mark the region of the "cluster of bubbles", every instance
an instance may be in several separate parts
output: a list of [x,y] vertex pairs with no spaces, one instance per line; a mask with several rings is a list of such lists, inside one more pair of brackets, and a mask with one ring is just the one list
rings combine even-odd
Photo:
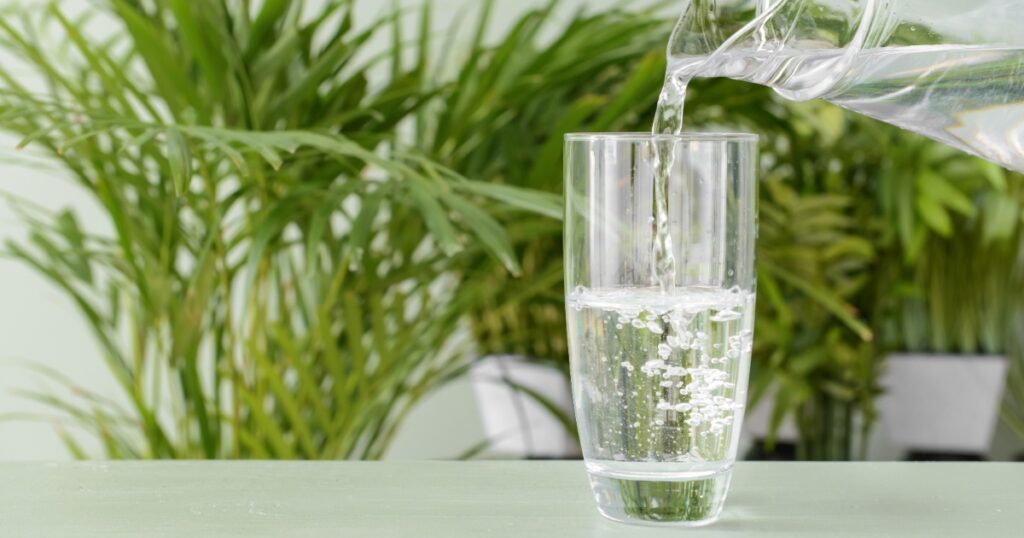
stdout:
[[[722,434],[733,422],[735,411],[743,406],[732,399],[721,395],[722,389],[735,389],[735,383],[729,381],[729,374],[724,368],[728,362],[750,352],[752,337],[751,331],[743,330],[728,337],[723,351],[721,343],[709,344],[711,326],[692,328],[692,320],[704,315],[709,322],[724,324],[743,318],[738,290],[731,290],[729,295],[738,301],[722,303],[722,293],[705,301],[694,301],[682,306],[678,304],[660,307],[656,305],[628,306],[620,305],[608,310],[616,315],[616,328],[620,330],[628,326],[660,336],[661,341],[657,346],[657,358],[648,359],[638,370],[646,376],[659,379],[658,386],[662,395],[675,391],[678,397],[667,399],[661,395],[656,405],[657,417],[653,425],[662,427],[671,413],[682,413],[683,422],[695,430],[699,427],[701,436]],[[694,366],[671,365],[673,353],[692,353]],[[619,363],[628,375],[633,375],[637,367],[627,358]]]
[[664,292],[657,288],[590,289],[579,287],[567,294],[571,330],[580,330],[573,367],[581,391],[579,404],[591,422],[583,425],[599,453],[620,461],[706,462],[721,459],[729,448],[736,418],[742,411],[743,403],[737,377],[752,348],[752,332],[748,330],[753,300],[752,293],[738,288],[690,287]]

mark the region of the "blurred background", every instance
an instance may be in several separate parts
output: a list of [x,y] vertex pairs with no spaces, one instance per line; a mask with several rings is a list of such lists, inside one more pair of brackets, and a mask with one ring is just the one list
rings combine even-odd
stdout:
[[[0,0],[0,460],[92,458],[560,458],[577,456],[568,387],[561,262],[561,139],[567,131],[647,131],[664,74],[664,49],[675,14],[673,2],[560,1],[344,1]],[[1024,181],[996,166],[824,103],[786,103],[766,89],[722,79],[695,82],[686,103],[689,128],[756,131],[762,138],[759,301],[744,451],[750,459],[1020,459],[1024,450]]]

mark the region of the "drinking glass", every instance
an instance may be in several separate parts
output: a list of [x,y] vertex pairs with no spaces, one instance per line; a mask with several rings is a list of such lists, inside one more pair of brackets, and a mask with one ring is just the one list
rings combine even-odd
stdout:
[[756,279],[754,253],[757,224],[757,136],[749,134],[701,133],[662,135],[624,134],[568,134],[565,145],[566,210],[565,229],[566,297],[574,405],[586,466],[600,513],[621,522],[695,526],[715,522],[723,506],[735,459],[746,398],[753,330]]

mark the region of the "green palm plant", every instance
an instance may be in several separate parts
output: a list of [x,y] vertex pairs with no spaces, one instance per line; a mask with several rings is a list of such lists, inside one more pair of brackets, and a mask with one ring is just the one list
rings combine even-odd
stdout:
[[[846,120],[821,108],[797,114],[765,89],[726,81],[699,81],[690,93],[688,123],[695,128],[736,127],[765,134],[763,151],[770,156],[773,182],[801,180],[808,199],[792,202],[804,194],[764,198],[761,211],[781,214],[778,234],[765,230],[759,248],[761,259],[776,262],[762,265],[762,281],[775,286],[777,303],[763,302],[759,315],[759,345],[755,368],[755,397],[761,397],[769,386],[782,384],[784,397],[776,406],[778,421],[838,394],[847,402],[845,416],[857,405],[869,408],[874,395],[875,357],[865,351],[873,333],[849,303],[864,284],[874,256],[869,231],[861,230],[853,195],[813,195],[827,183],[836,192],[844,185],[841,172],[824,176],[831,162],[818,151],[823,134],[838,142]],[[665,74],[664,48],[672,24],[658,4],[642,9],[577,14],[545,40],[544,31],[552,26],[553,2],[529,13],[495,44],[483,43],[481,34],[453,77],[457,86],[435,105],[420,140],[437,160],[469,177],[483,177],[501,185],[561,193],[563,135],[573,131],[647,131]],[[489,257],[467,258],[460,268],[467,286],[479,286],[483,298],[470,314],[478,350],[485,354],[519,354],[565,367],[565,338],[560,215],[514,216],[500,209],[492,211],[508,230],[524,270],[520,278],[511,275]],[[817,423],[810,417],[802,422],[808,431],[809,445],[821,447],[832,441],[810,433]],[[790,249],[793,236],[812,236],[814,243]],[[837,240],[845,247],[829,250],[827,259],[820,259],[821,246]],[[806,225],[784,231],[793,217],[806,220]],[[786,327],[779,326],[778,308],[789,314]],[[486,27],[488,9],[484,6],[478,28]],[[793,257],[799,248],[812,257]],[[790,142],[787,150],[778,150],[784,139]]]
[[[974,353],[1003,353],[1015,326],[1007,322],[1024,303],[1019,277],[1020,232],[1024,227],[1021,209],[1024,204],[1024,190],[1018,174],[1009,174],[993,165],[934,144],[921,144],[908,144],[903,163],[894,168],[916,176],[913,181],[886,177],[885,206],[902,225],[899,234],[903,258],[909,264],[899,284],[904,296],[899,313],[888,330],[904,349],[912,351]],[[916,220],[906,213],[916,213]],[[915,222],[912,229],[905,222]]]
[[[22,60],[22,66],[0,66],[0,125],[50,161],[58,162],[108,213],[113,234],[96,236],[81,229],[72,213],[49,214],[15,200],[33,230],[28,242],[7,247],[71,297],[93,330],[125,397],[113,399],[79,390],[75,402],[31,392],[101,440],[112,457],[380,457],[411,407],[430,390],[464,371],[474,350],[564,360],[560,208],[562,135],[568,131],[647,130],[662,80],[670,19],[658,7],[578,13],[559,24],[553,3],[525,13],[494,43],[487,34],[491,1],[479,3],[480,19],[462,57],[450,55],[460,36],[432,40],[429,2],[412,17],[397,11],[361,25],[352,20],[354,3],[281,0],[212,2],[105,0],[85,16],[75,19],[54,7],[9,6],[0,21],[0,44]],[[854,409],[871,418],[881,355],[901,343],[897,323],[905,298],[916,260],[941,257],[944,241],[963,227],[1006,244],[1016,225],[1005,194],[1012,185],[1003,172],[826,105],[786,103],[765,88],[714,80],[694,82],[688,101],[688,124],[696,129],[735,128],[762,133],[763,176],[760,290],[752,389],[755,401],[777,385],[774,422],[795,415],[802,432],[801,455],[810,458],[850,458]],[[90,37],[96,19],[120,29],[107,42]],[[48,88],[42,95],[25,85],[19,68],[29,68]],[[385,34],[392,39],[386,54],[371,55],[367,43]],[[465,318],[472,327],[472,343],[457,336]],[[72,451],[85,455],[72,436],[65,436]],[[58,36],[63,45],[42,42],[44,35]]]
[[[865,344],[874,334],[849,303],[863,286],[875,254],[870,242],[878,227],[862,231],[854,195],[815,195],[826,185],[838,193],[845,184],[844,170],[828,174],[830,160],[817,151],[825,134],[838,144],[846,119],[820,107],[799,114],[764,89],[727,81],[699,81],[690,94],[688,123],[696,128],[733,127],[763,133],[773,183],[801,181],[801,191],[763,199],[761,211],[781,215],[776,223],[766,223],[759,246],[762,263],[762,280],[775,287],[778,303],[764,302],[759,315],[759,345],[755,394],[760,397],[770,385],[796,386],[776,408],[778,418],[812,408],[814,403],[840,393],[849,408],[870,405],[874,394],[875,361]],[[672,26],[655,4],[651,9],[577,14],[548,39],[541,37],[550,26],[553,3],[531,12],[494,44],[477,44],[456,71],[457,86],[436,105],[421,140],[438,160],[470,177],[485,177],[501,185],[561,192],[563,134],[574,131],[640,131],[649,129],[665,70],[663,49]],[[523,263],[523,275],[517,278],[487,257],[468,258],[460,268],[467,286],[479,286],[484,298],[470,315],[479,352],[487,354],[517,353],[565,367],[561,229],[553,215],[523,216],[496,210]],[[819,252],[833,240],[841,243],[822,260]],[[790,249],[793,239],[808,236],[812,243]],[[778,308],[788,313],[787,327],[779,327]],[[486,9],[477,27],[486,27]],[[815,447],[826,443],[812,436]],[[809,431],[814,420],[803,421]]]
[[[8,245],[8,253],[33,267],[73,300],[95,336],[124,398],[89,393],[50,369],[40,370],[75,389],[73,401],[43,393],[29,393],[103,441],[108,457],[187,458],[247,457],[308,458],[380,458],[413,404],[462,370],[468,356],[456,330],[470,296],[447,275],[453,261],[487,252],[513,271],[519,268],[509,239],[496,220],[477,206],[481,195],[496,197],[504,208],[545,206],[549,201],[524,191],[470,181],[419,154],[398,133],[442,88],[429,80],[430,5],[419,12],[419,40],[406,45],[398,13],[356,26],[351,1],[308,7],[303,1],[209,2],[110,0],[75,20],[55,6],[16,5],[0,21],[0,43],[25,65],[0,67],[0,129],[22,136],[21,144],[58,163],[103,207],[114,233],[106,237],[85,232],[72,213],[46,214],[15,200],[32,229],[28,243]],[[390,32],[396,40],[386,56],[359,58],[370,38]],[[95,40],[89,25],[98,18],[117,29],[109,40]],[[45,83],[46,92],[32,91],[16,73],[29,69]],[[376,65],[389,67],[381,85],[371,81]],[[64,437],[71,451],[86,456],[72,434]],[[38,36],[56,36],[67,45],[64,51]],[[407,52],[415,52],[416,62],[406,65]]]
[[[759,248],[761,291],[752,396],[753,404],[777,386],[772,423],[776,428],[787,415],[796,418],[801,431],[800,458],[847,459],[854,457],[856,413],[864,417],[864,434],[872,422],[882,360],[890,350],[904,348],[906,335],[893,333],[893,322],[914,308],[892,296],[891,290],[936,286],[913,272],[943,267],[948,258],[921,259],[923,249],[972,224],[988,241],[1016,233],[1013,181],[999,168],[875,121],[850,115],[826,104],[786,102],[766,89],[729,81],[696,81],[689,91],[687,124],[694,129],[735,128],[762,133],[766,183],[761,205],[763,220]],[[562,136],[569,131],[647,131],[664,75],[663,49],[674,13],[660,11],[660,3],[643,9],[576,14],[547,39],[542,37],[552,24],[553,2],[526,15],[493,46],[483,43],[481,34],[454,76],[457,85],[434,106],[419,140],[438,160],[468,176],[503,184],[560,193]],[[470,315],[479,351],[491,354],[515,353],[565,366],[560,226],[544,216],[511,216],[496,210],[524,265],[521,279],[486,257],[469,258],[461,268],[468,285],[479,285],[484,299]],[[487,27],[487,1],[477,28]],[[1000,316],[1000,308],[987,309],[989,318]],[[992,278],[988,291],[1000,293]],[[1001,250],[1012,258],[1013,246]],[[1003,337],[988,333],[989,342]]]
[[[855,413],[861,415],[861,441],[874,421],[874,400],[881,390],[876,384],[886,355],[895,350],[913,349],[922,338],[956,340],[963,350],[1006,348],[1017,331],[1012,312],[1024,303],[1019,293],[1020,255],[1020,178],[989,163],[897,129],[820,103],[788,103],[745,87],[716,95],[748,95],[756,104],[728,109],[729,98],[689,106],[692,120],[703,121],[700,110],[708,110],[709,120],[722,123],[727,118],[747,118],[768,140],[762,208],[762,235],[759,240],[760,290],[752,395],[754,402],[772,385],[777,386],[772,423],[777,427],[785,416],[794,416],[801,435],[797,447],[798,458],[845,459],[856,457]],[[959,272],[960,278],[946,279],[947,271]]]
[[[778,386],[773,422],[777,426],[785,416],[795,416],[802,431],[801,457],[843,459],[853,457],[855,409],[871,422],[881,359],[889,349],[901,346],[889,337],[889,326],[902,307],[890,300],[887,287],[907,280],[907,270],[924,242],[942,238],[943,228],[934,228],[934,200],[942,212],[966,211],[962,197],[974,204],[1005,199],[999,191],[956,196],[957,189],[984,187],[1005,178],[1003,171],[962,156],[959,177],[942,170],[919,178],[898,148],[906,145],[949,156],[942,147],[869,120],[847,115],[828,105],[787,103],[763,88],[726,81],[696,81],[688,96],[688,124],[693,128],[738,128],[763,134],[766,184],[762,201],[762,235],[759,242],[762,299],[759,309],[753,399],[757,400]],[[550,6],[538,10],[494,45],[475,48],[457,72],[458,88],[432,112],[439,116],[421,138],[439,160],[471,177],[486,177],[501,184],[559,192],[562,137],[568,131],[647,130],[664,73],[663,49],[669,27],[657,10],[577,15],[549,42],[537,37],[550,16]],[[469,283],[479,283],[490,297],[472,316],[478,347],[487,354],[513,353],[545,359],[564,357],[560,228],[542,217],[510,218],[497,211],[524,263],[525,278],[517,280],[485,257],[474,260],[464,268]],[[623,28],[618,41],[590,30],[594,28]]]
[[[571,131],[634,130],[644,128],[664,72],[663,49],[670,22],[660,11],[661,3],[595,12],[579,11],[563,22],[555,12],[562,3],[556,0],[525,13],[495,44],[487,41],[482,30],[490,26],[493,0],[482,2],[471,47],[451,75],[453,91],[443,94],[428,111],[427,128],[419,135],[421,145],[438,161],[468,177],[484,178],[503,187],[525,188],[546,193],[557,206],[561,205],[563,135]],[[493,212],[506,229],[522,264],[522,274],[512,275],[488,256],[468,257],[459,269],[468,285],[480,287],[482,299],[468,314],[480,354],[516,354],[567,366],[567,350],[562,285],[560,208],[537,219],[498,209]]]
[[921,217],[914,233],[900,234],[913,239],[901,252],[907,262],[892,278],[897,302],[895,312],[880,332],[898,349],[929,353],[979,353],[1008,356],[1010,364],[1002,416],[1005,422],[1024,439],[1024,385],[1021,381],[1024,368],[1024,347],[1021,333],[1024,312],[1024,182],[1019,174],[1009,174],[988,163],[938,147],[921,147],[908,155],[907,174],[917,173],[917,180],[909,185],[894,185],[890,195],[905,212],[915,211]]
[[[879,271],[881,222],[868,201],[872,158],[855,154],[863,148],[844,146],[867,126],[829,105],[818,103],[787,104],[763,89],[743,91],[764,93],[759,97],[770,105],[757,108],[739,101],[736,109],[710,110],[708,121],[735,116],[746,118],[768,143],[762,150],[766,166],[763,173],[758,261],[759,298],[750,402],[753,406],[774,389],[768,448],[774,446],[774,433],[786,416],[793,417],[800,433],[796,451],[799,459],[852,459],[855,445],[854,413],[859,411],[871,423],[879,366],[872,318],[873,275]],[[710,99],[715,88],[711,86],[702,93]],[[849,159],[837,159],[835,155],[850,155]]]
[[908,185],[893,185],[890,208],[901,207],[904,214],[915,210],[920,218],[916,232],[900,234],[913,240],[901,251],[907,263],[893,277],[897,306],[882,332],[897,349],[929,353],[980,353],[1008,356],[1010,364],[1001,418],[1024,439],[1024,341],[1021,330],[1024,322],[1024,183],[1020,174],[1009,174],[988,163],[938,147],[922,148],[908,156],[907,174],[917,173],[918,180]]

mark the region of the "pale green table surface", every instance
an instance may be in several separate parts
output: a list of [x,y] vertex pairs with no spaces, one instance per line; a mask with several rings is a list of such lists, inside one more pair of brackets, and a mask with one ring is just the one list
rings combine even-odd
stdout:
[[742,536],[1005,536],[1024,537],[1024,464],[945,463],[925,464],[901,463],[738,463],[729,500],[719,523],[704,529],[657,529],[627,526],[604,520],[596,513],[581,462],[498,462],[278,463],[274,462],[140,463],[0,464],[0,537],[228,536],[429,537],[505,536],[509,537]]

